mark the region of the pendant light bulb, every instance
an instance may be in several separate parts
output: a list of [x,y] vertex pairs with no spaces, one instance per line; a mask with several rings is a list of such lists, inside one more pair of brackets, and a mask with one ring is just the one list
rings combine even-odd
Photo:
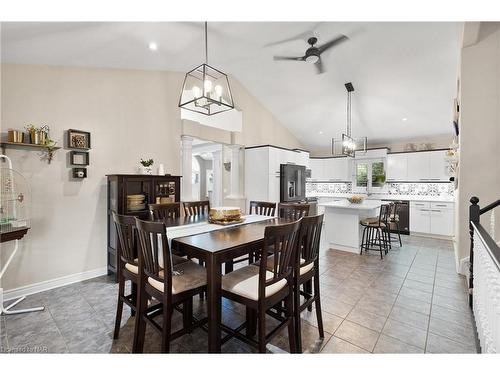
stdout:
[[200,98],[202,96],[201,93],[201,89],[197,86],[193,86],[192,91],[193,97],[196,99]]
[[208,96],[209,96],[208,94],[212,92],[212,86],[213,86],[211,81],[207,79],[204,82],[204,87],[205,95]]
[[223,89],[222,86],[218,85],[216,85],[215,88],[215,92],[218,99],[219,101],[222,96]]

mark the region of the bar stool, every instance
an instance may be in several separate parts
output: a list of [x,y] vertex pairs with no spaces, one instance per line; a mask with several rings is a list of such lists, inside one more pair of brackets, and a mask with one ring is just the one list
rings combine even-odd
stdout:
[[401,248],[402,244],[399,222],[399,213],[401,208],[402,202],[398,201],[391,203],[391,209],[388,224],[389,224],[389,239],[392,244],[392,239],[396,239],[396,238],[391,236],[390,231],[393,230],[397,231],[397,239],[399,240],[399,245]]
[[[369,218],[360,220],[360,225],[364,226],[360,248],[361,252],[371,250],[380,251],[380,256],[383,260],[383,253],[387,254],[388,250],[391,248],[390,239],[389,240],[390,234],[388,231],[389,226],[388,222],[389,218],[390,208],[389,204],[381,205],[378,218]],[[378,250],[374,247],[378,245]]]

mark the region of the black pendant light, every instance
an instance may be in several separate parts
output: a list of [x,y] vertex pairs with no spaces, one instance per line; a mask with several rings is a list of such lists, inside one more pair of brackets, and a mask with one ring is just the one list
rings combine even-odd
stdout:
[[[352,123],[352,116],[351,93],[354,92],[354,88],[351,82],[344,84],[347,91],[347,109],[346,132],[342,134],[341,139],[332,138],[332,154],[342,156],[354,157],[356,151],[366,152],[367,141],[367,137],[356,138],[358,139],[353,138],[351,133]],[[340,147],[338,147],[334,147],[340,143]],[[340,148],[340,152],[337,151]]]
[[179,101],[179,107],[182,108],[207,115],[211,115],[227,111],[235,108],[227,75],[221,71],[209,65],[208,64],[208,50],[207,27],[207,22],[205,22],[205,63],[188,72],[185,77]]

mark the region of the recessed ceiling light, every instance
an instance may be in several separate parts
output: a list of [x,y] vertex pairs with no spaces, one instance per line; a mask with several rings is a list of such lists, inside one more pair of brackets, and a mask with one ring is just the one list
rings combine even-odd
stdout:
[[150,50],[155,51],[158,49],[158,46],[156,42],[150,42],[148,46]]
[[322,135],[323,133],[323,131],[319,131],[319,134]]
[[406,122],[407,120],[407,118],[405,117],[401,119],[403,120],[401,121]]

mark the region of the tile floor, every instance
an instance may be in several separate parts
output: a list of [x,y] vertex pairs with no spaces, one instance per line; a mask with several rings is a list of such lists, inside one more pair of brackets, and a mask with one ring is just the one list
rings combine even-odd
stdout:
[[[395,247],[382,261],[377,253],[358,255],[323,248],[320,264],[323,319],[325,330],[325,340],[318,339],[315,311],[303,313],[302,335],[304,352],[313,353],[477,353],[472,317],[467,304],[465,279],[455,273],[454,259],[451,242],[412,236],[404,236],[403,248]],[[105,276],[29,296],[19,307],[43,305],[47,308],[42,312],[0,318],[0,352],[21,353],[27,352],[76,353],[117,353],[130,352],[133,333],[134,319],[125,307],[120,338],[112,340],[116,302],[117,286]],[[207,333],[199,329],[174,341],[171,351],[181,353],[201,353],[207,351]],[[244,309],[239,304],[223,301],[223,322],[235,327],[244,321]],[[228,353],[251,353],[255,350],[234,338],[223,345],[222,351]],[[272,352],[288,351],[288,337],[285,329],[267,348]],[[159,352],[161,336],[148,329],[145,352]],[[204,316],[206,308],[205,302],[195,299],[195,315]],[[174,319],[174,329],[182,323],[178,314]],[[274,322],[269,318],[270,328]]]

